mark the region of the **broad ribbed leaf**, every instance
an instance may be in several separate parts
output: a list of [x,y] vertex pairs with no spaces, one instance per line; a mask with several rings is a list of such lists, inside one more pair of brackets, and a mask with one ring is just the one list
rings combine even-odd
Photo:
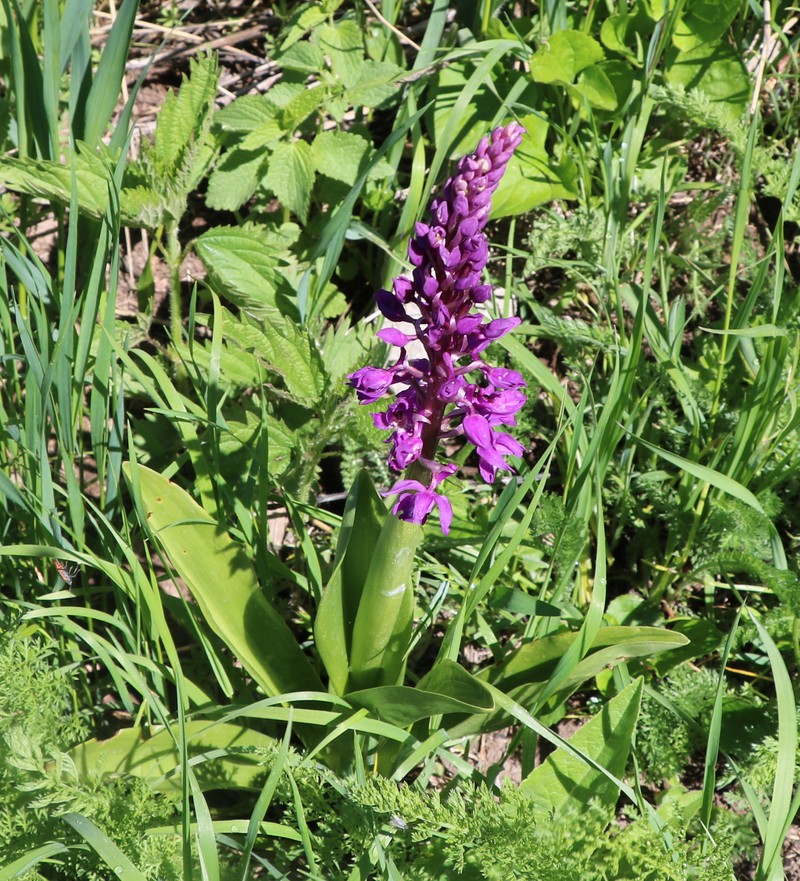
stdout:
[[182,489],[151,469],[138,465],[133,473],[129,463],[122,467],[127,478],[138,492],[148,528],[195,599],[208,625],[228,646],[248,672],[269,695],[298,691],[323,691],[322,686],[288,626],[267,599],[258,582],[252,564],[240,546]]

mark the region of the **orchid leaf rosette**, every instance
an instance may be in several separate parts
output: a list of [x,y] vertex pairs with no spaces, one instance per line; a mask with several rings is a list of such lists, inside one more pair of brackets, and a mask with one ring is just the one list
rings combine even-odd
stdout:
[[[513,122],[483,138],[474,153],[461,158],[455,174],[433,201],[429,222],[417,224],[408,247],[412,276],[394,278],[392,290],[376,293],[377,304],[389,323],[377,336],[400,351],[392,367],[364,367],[347,377],[362,404],[372,404],[391,394],[394,398],[385,411],[372,414],[377,427],[389,432],[389,467],[405,474],[386,494],[398,497],[376,541],[364,585],[356,585],[357,612],[339,641],[348,645],[348,691],[401,682],[413,619],[412,563],[423,525],[437,507],[443,532],[449,532],[453,507],[441,488],[458,466],[438,459],[440,441],[463,436],[476,447],[482,479],[493,483],[498,471],[512,471],[505,457],[522,455],[524,447],[503,428],[515,425],[515,416],[525,402],[523,377],[516,371],[490,365],[481,357],[489,345],[520,323],[517,317],[490,319],[478,308],[491,299],[492,288],[481,280],[490,253],[484,231],[491,208],[491,199],[525,130]],[[328,618],[344,621],[344,614]]]

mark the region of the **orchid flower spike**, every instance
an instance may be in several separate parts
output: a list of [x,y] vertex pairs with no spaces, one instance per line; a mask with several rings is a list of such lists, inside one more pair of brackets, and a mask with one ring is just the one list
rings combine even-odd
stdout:
[[[383,341],[401,350],[394,366],[386,368],[364,367],[347,377],[362,404],[373,403],[400,386],[387,410],[373,414],[376,427],[391,432],[389,466],[398,472],[416,466],[385,495],[400,495],[392,513],[407,522],[423,524],[435,506],[439,508],[442,532],[447,533],[453,513],[449,500],[437,490],[442,482],[457,470],[455,465],[436,462],[436,452],[442,439],[463,435],[477,448],[481,477],[491,484],[498,470],[512,471],[505,457],[522,455],[524,447],[498,426],[515,426],[515,416],[525,402],[524,380],[517,371],[489,366],[480,355],[488,346],[520,323],[517,317],[487,320],[472,308],[489,300],[493,290],[480,281],[490,253],[483,230],[489,217],[492,195],[525,131],[516,123],[511,123],[483,137],[474,153],[463,157],[440,194],[433,200],[429,223],[418,223],[408,246],[409,259],[414,268],[410,278],[394,278],[392,291],[380,290],[374,295],[379,309],[390,322],[409,326],[406,332],[389,326],[377,334]],[[423,346],[427,357],[409,360],[406,349],[413,339]]]

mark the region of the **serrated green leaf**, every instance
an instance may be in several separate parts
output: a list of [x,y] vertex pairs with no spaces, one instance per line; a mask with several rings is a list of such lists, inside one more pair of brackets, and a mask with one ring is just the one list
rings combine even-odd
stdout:
[[325,56],[319,46],[309,42],[299,42],[293,45],[279,56],[279,63],[282,69],[295,71],[309,74],[318,73],[326,69]]
[[153,152],[157,170],[167,180],[177,174],[187,160],[189,153],[210,123],[219,80],[219,71],[215,55],[206,55],[189,62],[189,77],[183,76],[178,94],[169,90],[158,114],[153,142]]
[[[25,158],[5,157],[0,159],[0,182],[12,190],[44,198],[61,205],[69,206],[72,192],[72,173],[69,167],[58,162]],[[102,217],[108,209],[110,177],[99,157],[91,151],[82,150],[75,154],[75,166],[79,211],[93,217]]]
[[270,696],[297,691],[323,691],[322,686],[288,626],[268,601],[259,584],[251,563],[240,546],[182,489],[158,473],[140,465],[133,470],[127,462],[123,467],[125,475],[140,498],[148,528],[195,599],[208,625],[224,641],[254,679]]
[[154,190],[145,186],[125,187],[120,191],[120,208],[122,219],[126,225],[154,230],[163,225],[165,213],[162,196]]
[[362,31],[354,20],[345,19],[333,25],[327,24],[317,29],[312,36],[312,40],[329,60],[331,72],[346,88],[354,84],[360,78],[360,71],[364,63],[364,48]]
[[[352,186],[360,173],[367,165],[373,148],[365,138],[350,132],[332,131],[323,132],[316,136],[311,144],[312,157],[317,172]],[[393,169],[384,159],[370,168],[369,179],[383,178],[392,173]]]
[[205,199],[207,205],[213,209],[235,211],[255,193],[262,175],[266,157],[263,152],[247,152],[242,149],[234,149],[225,154],[209,177]]
[[225,107],[217,110],[213,121],[225,131],[244,132],[252,131],[266,121],[277,118],[280,108],[271,99],[261,95],[247,95],[237,98]]
[[286,35],[281,45],[281,51],[285,51],[306,35],[311,30],[318,25],[327,20],[327,12],[320,6],[316,4],[304,3],[294,11],[286,26]]
[[244,151],[250,152],[255,151],[264,151],[264,148],[277,142],[284,134],[284,129],[278,119],[267,119],[246,135],[239,146]]
[[310,116],[326,103],[328,92],[322,85],[309,89],[304,88],[290,99],[281,109],[280,120],[281,129],[286,132],[293,132]]
[[[605,775],[576,756],[558,748],[520,784],[519,791],[532,800],[541,820],[558,820],[560,814],[577,806],[588,806],[590,800],[603,808],[610,820],[619,796],[618,788]],[[618,779],[624,775],[632,739],[640,708],[643,680],[639,678],[609,702],[598,715],[586,722],[570,739],[570,744],[605,768]]]
[[369,60],[364,62],[361,67],[357,79],[345,92],[345,97],[349,103],[355,106],[377,107],[392,97],[400,86],[396,80],[406,72],[394,64]]
[[285,285],[277,268],[284,266],[283,251],[270,240],[269,236],[251,227],[231,227],[219,226],[205,232],[194,243],[196,252],[206,268],[215,287],[231,301],[257,315],[278,309],[278,290]]
[[252,352],[262,359],[268,368],[282,377],[289,392],[297,403],[310,408],[318,403],[326,387],[324,368],[318,351],[308,335],[291,322],[278,315],[265,318],[259,328],[249,322],[236,319],[228,313],[223,312],[223,337]]
[[560,82],[566,84],[572,83],[580,72],[586,68],[603,60],[604,52],[601,46],[595,39],[580,31],[572,30],[561,30],[551,35],[530,59],[530,72],[534,81],[542,83]]
[[314,165],[309,145],[300,139],[279,144],[270,158],[268,170],[263,182],[276,196],[286,208],[294,213],[301,221],[306,222],[314,180]]

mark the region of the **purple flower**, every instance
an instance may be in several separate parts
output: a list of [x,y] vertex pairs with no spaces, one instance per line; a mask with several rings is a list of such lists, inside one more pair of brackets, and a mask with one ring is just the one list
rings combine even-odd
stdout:
[[[376,427],[391,432],[389,464],[397,472],[413,466],[413,471],[387,493],[400,495],[392,511],[403,520],[423,524],[434,507],[438,507],[443,532],[447,533],[452,517],[450,502],[435,489],[458,468],[438,463],[435,458],[440,440],[463,435],[477,447],[480,474],[492,483],[498,470],[511,470],[504,457],[522,455],[523,446],[496,426],[515,426],[515,416],[525,402],[523,378],[516,371],[489,366],[480,356],[488,346],[520,323],[517,317],[488,320],[472,308],[491,299],[491,286],[480,283],[490,252],[483,230],[489,217],[492,195],[525,131],[513,122],[483,138],[474,153],[460,159],[455,174],[433,201],[428,223],[417,223],[407,251],[413,270],[410,278],[395,278],[392,291],[381,290],[375,295],[379,309],[388,320],[404,325],[402,331],[389,326],[377,334],[383,341],[401,350],[395,364],[387,369],[365,367],[347,377],[362,404],[374,403],[386,394],[390,386],[403,386],[385,412],[372,414]],[[426,357],[408,359],[407,348],[411,342],[422,343]]]

